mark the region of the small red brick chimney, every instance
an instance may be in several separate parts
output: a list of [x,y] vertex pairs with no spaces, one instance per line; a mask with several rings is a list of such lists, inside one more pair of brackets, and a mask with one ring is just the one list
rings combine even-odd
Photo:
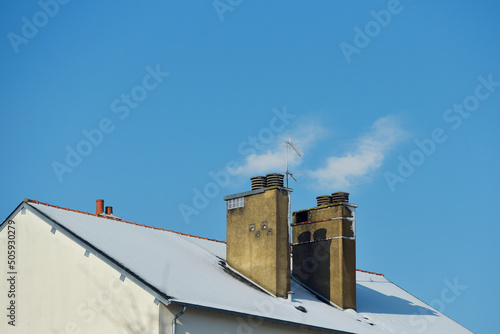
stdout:
[[105,211],[107,215],[113,215],[113,207],[111,206],[106,206]]
[[104,213],[104,200],[102,199],[97,199],[96,202],[96,214],[100,214]]

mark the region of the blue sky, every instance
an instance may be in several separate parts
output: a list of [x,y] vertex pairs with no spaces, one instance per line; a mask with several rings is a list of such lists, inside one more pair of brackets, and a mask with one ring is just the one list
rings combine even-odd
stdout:
[[[285,171],[284,141],[290,135],[304,156],[290,156],[290,168],[299,180],[293,183],[292,211],[315,206],[315,196],[341,191],[351,192],[350,200],[357,205],[357,268],[383,273],[392,281],[477,333],[493,333],[498,285],[492,279],[500,274],[498,238],[500,230],[497,212],[500,108],[500,5],[496,2],[408,0],[394,1],[274,1],[154,1],[139,3],[130,1],[89,3],[41,1],[5,2],[0,5],[1,112],[0,135],[3,162],[0,168],[0,209],[5,218],[24,197],[86,211],[95,211],[95,199],[102,198],[127,220],[213,238],[225,239],[225,195],[250,190],[249,176]],[[452,295],[448,284],[461,286]]]

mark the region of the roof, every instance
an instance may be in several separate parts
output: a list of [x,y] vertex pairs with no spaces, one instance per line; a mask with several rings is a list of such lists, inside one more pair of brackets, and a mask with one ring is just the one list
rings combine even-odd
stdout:
[[[424,325],[426,333],[467,333],[471,332],[386,279],[383,275],[357,270],[357,311],[339,309],[322,301],[295,281],[290,282],[293,293],[293,301],[271,296],[234,275],[225,268],[225,242],[218,241],[141,225],[114,218],[105,217],[28,200],[19,207],[25,207],[68,236],[119,269],[128,277],[144,287],[165,304],[171,303],[263,318],[273,321],[288,323],[340,333],[421,333]],[[302,306],[307,312],[300,311],[297,306]]]

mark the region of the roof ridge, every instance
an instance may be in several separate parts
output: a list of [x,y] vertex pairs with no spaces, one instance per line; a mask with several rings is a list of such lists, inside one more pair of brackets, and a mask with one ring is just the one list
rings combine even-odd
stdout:
[[60,207],[56,205],[52,205],[45,202],[41,202],[37,200],[34,200],[26,198],[22,201],[28,203],[33,203],[47,206],[59,209],[70,211],[106,219],[117,221],[141,227],[153,229],[177,234],[194,238],[210,241],[226,244],[226,242],[224,241],[214,239],[210,239],[206,237],[202,237],[185,233],[169,230],[152,226],[148,226],[143,224],[138,224],[134,222],[130,222],[123,219],[114,218],[102,215],[89,213],[85,211],[81,211],[74,209],[70,209],[66,207]]
[[361,272],[365,273],[372,274],[380,276],[385,277],[384,274],[380,273],[377,273],[364,270],[358,269],[355,270]]
[[[138,224],[134,222],[130,222],[123,219],[114,218],[102,215],[89,213],[85,211],[81,211],[74,209],[70,209],[66,207],[61,207],[36,200],[26,198],[22,201],[37,204],[44,205],[55,208],[65,210],[97,217],[121,222],[141,227],[153,229],[177,234],[194,238],[210,241],[226,244],[226,242],[224,241],[214,239],[210,239],[206,237],[202,237],[185,233],[165,229],[152,226],[148,226],[143,224]],[[358,269],[356,271],[380,276],[385,277],[384,274]]]

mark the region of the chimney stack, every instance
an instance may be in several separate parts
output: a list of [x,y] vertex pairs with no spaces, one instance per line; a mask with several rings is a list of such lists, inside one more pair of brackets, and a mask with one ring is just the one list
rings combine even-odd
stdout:
[[109,215],[113,215],[113,207],[111,206],[106,206],[105,209],[106,214]]
[[317,207],[299,211],[293,212],[292,232],[293,274],[294,278],[329,301],[344,309],[356,309],[356,269],[355,246],[355,209],[357,205],[349,203],[349,194],[344,192],[337,192],[330,195],[317,196]]
[[96,202],[96,214],[100,214],[104,213],[104,200],[102,199],[97,199]]
[[227,241],[226,252],[227,264],[233,269],[275,296],[287,298],[287,294],[290,290],[290,251],[288,218],[289,194],[292,190],[283,187],[284,174],[273,173],[265,176],[251,177],[252,189],[253,190],[223,197],[227,204]]

